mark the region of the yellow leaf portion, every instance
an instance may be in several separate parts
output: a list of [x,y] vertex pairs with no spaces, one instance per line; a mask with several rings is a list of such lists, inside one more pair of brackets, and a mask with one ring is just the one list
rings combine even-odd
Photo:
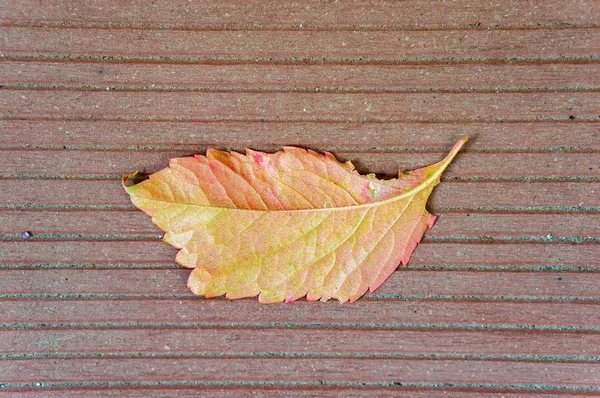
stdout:
[[406,264],[426,229],[432,226],[435,218],[425,210],[426,202],[441,175],[465,142],[466,137],[457,143],[445,159],[438,163],[410,172],[399,172],[399,179],[379,180],[372,175],[364,176],[357,173],[351,163],[340,163],[331,155],[289,147],[277,153],[269,154],[247,150],[246,155],[210,150],[206,156],[172,159],[169,167],[151,175],[149,179],[126,189],[135,205],[151,216],[153,222],[166,232],[163,240],[180,249],[175,261],[186,267],[193,268],[187,284],[194,293],[208,297],[224,295],[232,299],[259,295],[259,302],[267,303],[296,300],[305,296],[310,300],[355,301],[367,291],[375,291],[401,263]]

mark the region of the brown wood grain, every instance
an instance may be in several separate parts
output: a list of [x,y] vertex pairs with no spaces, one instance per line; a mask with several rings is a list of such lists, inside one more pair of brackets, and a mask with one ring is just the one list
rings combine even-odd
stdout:
[[[570,298],[574,300],[597,299],[600,274],[592,272],[489,272],[439,271],[425,272],[408,268],[394,273],[375,293],[381,295],[413,296],[463,300],[475,299],[484,300],[566,300]],[[75,269],[9,270],[0,270],[4,284],[0,288],[0,297],[21,297],[26,298],[32,294],[61,295],[104,295],[108,298],[113,297],[154,295],[167,297],[171,294],[193,297],[186,287],[186,283],[190,270],[184,269],[137,270],[125,269]],[[38,282],[44,280],[43,286]]]
[[589,328],[596,331],[600,316],[597,303],[541,302],[522,302],[415,300],[364,299],[350,305],[331,302],[319,304],[303,301],[288,305],[282,303],[270,306],[261,305],[253,298],[235,301],[220,299],[203,300],[195,298],[187,299],[139,299],[90,300],[86,299],[60,300],[9,300],[2,303],[4,324],[18,326],[23,323],[48,324],[91,324],[98,327],[106,327],[142,323],[159,326],[167,324],[178,325],[219,326],[270,325],[283,326],[287,323],[299,326],[321,325],[327,327],[358,325],[364,327],[392,327],[396,324],[402,324],[406,327],[443,327],[450,324],[465,328],[472,327],[501,329],[506,325],[519,325],[523,327],[532,327]]
[[474,91],[478,90],[529,91],[558,89],[585,90],[597,89],[600,84],[600,64],[515,64],[499,65],[495,64],[383,65],[329,65],[201,64],[196,65],[178,64],[164,64],[159,67],[150,64],[112,63],[15,62],[16,61],[0,62],[0,74],[5,87],[24,88],[31,85],[43,88],[64,88],[129,90],[238,91],[349,91]]
[[577,364],[556,362],[548,363],[542,368],[536,363],[522,362],[430,360],[396,360],[299,358],[294,360],[274,358],[203,358],[201,362],[195,358],[180,358],[108,359],[98,358],[73,360],[65,359],[60,361],[37,359],[14,361],[8,362],[4,368],[4,380],[8,382],[48,381],[74,381],[79,379],[81,368],[85,369],[86,378],[91,381],[108,381],[117,378],[132,381],[141,381],[150,376],[157,380],[230,381],[278,381],[284,379],[291,382],[311,381],[316,382],[360,382],[366,379],[381,382],[398,382],[421,383],[434,382],[443,383],[452,380],[458,383],[487,383],[496,382],[504,384],[550,384],[599,386],[600,364],[587,364],[583,367]]
[[57,356],[60,352],[83,356],[87,354],[111,353],[115,356],[126,356],[131,352],[156,353],[160,355],[204,353],[209,355],[245,353],[271,353],[282,356],[288,353],[333,355],[337,354],[351,356],[356,353],[385,356],[436,355],[441,357],[455,355],[488,357],[501,356],[507,360],[517,360],[518,356],[530,356],[529,360],[542,360],[544,356],[596,357],[600,355],[600,337],[599,333],[545,332],[510,330],[445,330],[441,329],[407,330],[368,330],[369,339],[365,339],[364,330],[340,329],[333,330],[314,329],[254,328],[116,328],[111,329],[67,328],[12,330],[4,331],[0,346],[3,353]]
[[[135,150],[143,148],[171,151],[175,148],[187,150],[190,154],[206,151],[206,146],[242,150],[246,147],[265,150],[277,150],[286,145],[293,145],[332,151],[373,148],[397,153],[408,149],[424,151],[445,150],[463,136],[470,136],[466,151],[511,151],[525,154],[529,151],[600,151],[600,123],[579,123],[574,120],[554,122],[543,122],[503,123],[499,122],[435,123],[401,122],[395,123],[322,123],[300,122],[291,123],[279,122],[175,122],[72,121],[0,120],[0,127],[8,134],[0,134],[0,148],[25,148],[34,147],[49,148]],[[65,152],[63,156],[68,157],[73,152]]]
[[595,93],[582,92],[564,93],[402,93],[376,94],[286,93],[233,93],[141,92],[58,91],[10,90],[0,92],[0,114],[6,118],[49,119],[74,118],[109,120],[176,120],[189,121],[243,120],[308,121],[376,121],[380,122],[417,121],[427,122],[440,121],[512,121],[567,120],[571,117],[596,122],[600,113],[600,101]]
[[324,59],[336,61],[391,60],[400,61],[405,60],[425,62],[433,60],[532,58],[551,59],[556,56],[585,59],[597,53],[600,32],[590,28],[570,29],[506,30],[396,31],[209,31],[149,30],[121,29],[115,30],[66,28],[62,29],[30,27],[0,27],[0,36],[4,38],[1,49],[8,58],[28,57],[32,54],[51,55],[58,57],[92,57],[96,56],[155,60],[172,59],[179,61],[240,60],[259,60],[263,61],[287,59],[320,61]]
[[322,2],[317,0],[303,1],[272,1],[267,8],[259,0],[240,2],[234,0],[200,3],[194,3],[183,0],[156,3],[149,7],[142,1],[125,2],[114,0],[96,1],[92,3],[50,1],[42,8],[33,0],[20,1],[18,7],[6,7],[1,20],[3,24],[35,24],[56,26],[94,24],[102,26],[127,26],[199,29],[229,28],[264,29],[282,28],[289,29],[351,29],[367,28],[390,29],[396,28],[417,29],[435,29],[451,27],[468,28],[511,27],[515,28],[549,26],[557,27],[573,25],[597,24],[598,3],[591,1],[565,2],[553,0],[540,3],[511,0],[496,4],[471,0],[455,3],[415,0],[401,2],[377,1],[350,1]]

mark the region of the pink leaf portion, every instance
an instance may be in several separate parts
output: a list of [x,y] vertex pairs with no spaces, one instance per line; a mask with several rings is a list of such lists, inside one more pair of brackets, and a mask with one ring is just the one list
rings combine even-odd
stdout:
[[210,150],[203,156],[172,159],[169,167],[151,175],[149,179],[126,189],[135,205],[151,216],[154,223],[166,232],[163,240],[180,249],[175,261],[193,270],[187,284],[194,293],[211,297],[223,295],[231,299],[258,295],[261,302],[293,301],[305,296],[310,300],[327,300],[334,297],[342,302],[356,300],[368,290],[373,291],[383,283],[400,263],[406,264],[425,231],[436,219],[425,210],[426,201],[442,173],[465,142],[465,138],[457,143],[447,157],[439,163],[409,172],[400,172],[398,179],[378,180],[372,175],[364,176],[357,173],[350,162],[340,164],[330,152],[322,155],[313,151],[290,147],[273,154],[269,154],[247,150],[246,155]]

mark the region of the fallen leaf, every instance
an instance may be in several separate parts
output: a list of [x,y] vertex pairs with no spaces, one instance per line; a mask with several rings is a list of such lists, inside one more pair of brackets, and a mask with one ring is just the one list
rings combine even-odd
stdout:
[[152,221],[165,232],[163,240],[180,249],[176,257],[177,263],[192,269],[187,286],[196,294],[211,297],[223,295],[231,299],[258,295],[261,303],[293,301],[305,296],[311,301],[335,298],[341,302],[358,300],[367,290],[373,292],[390,276],[400,263],[407,264],[412,253],[427,228],[433,225],[435,217],[426,211],[426,201],[443,172],[466,141],[466,137],[458,142],[445,159],[438,163],[408,172],[400,171],[397,179],[381,180],[372,175],[360,175],[350,162],[341,163],[330,153],[320,154],[316,152],[293,147],[271,154],[248,150],[243,154],[209,149],[206,155],[171,159],[169,167],[151,175],[146,180],[131,186],[125,186],[126,179],[137,175],[123,176],[123,183],[134,205],[152,217]]

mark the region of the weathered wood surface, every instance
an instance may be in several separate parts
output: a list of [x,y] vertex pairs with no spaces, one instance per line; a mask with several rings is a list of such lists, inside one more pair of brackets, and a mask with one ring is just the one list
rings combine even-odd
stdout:
[[[331,1],[262,1],[153,2],[109,0],[0,2],[0,393],[9,396],[186,396],[204,392],[211,395],[386,396],[571,396],[600,394],[600,9],[598,1]],[[440,217],[404,270],[397,271],[379,290],[350,305],[298,302],[286,305],[260,305],[254,300],[206,300],[192,296],[184,286],[189,272],[172,263],[176,250],[160,241],[161,232],[133,206],[120,185],[120,176],[138,169],[150,172],[168,166],[168,158],[201,153],[207,148],[275,150],[287,144],[334,152],[341,160],[351,160],[359,170],[389,175],[437,161],[458,138],[465,135],[472,137],[431,198],[430,209]]]
[[8,26],[69,26],[81,27],[96,26],[100,27],[169,28],[207,30],[292,29],[350,30],[365,29],[390,30],[395,28],[404,29],[439,29],[492,28],[525,29],[599,26],[597,15],[600,7],[594,0],[584,0],[565,4],[559,0],[551,0],[543,2],[510,0],[499,4],[480,2],[471,0],[458,3],[440,1],[412,0],[408,2],[377,1],[323,2],[315,0],[301,2],[271,1],[268,8],[259,0],[240,2],[236,0],[213,2],[196,5],[185,0],[174,0],[167,3],[156,3],[149,6],[142,0],[123,2],[112,0],[97,0],[92,3],[49,0],[46,7],[39,7],[35,0],[23,0],[20,7],[5,7],[2,21]]

